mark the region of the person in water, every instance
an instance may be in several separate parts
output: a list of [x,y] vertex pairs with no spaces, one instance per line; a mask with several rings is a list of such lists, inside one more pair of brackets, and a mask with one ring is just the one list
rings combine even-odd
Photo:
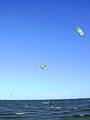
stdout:
[[51,102],[49,104],[51,109],[52,108],[53,109],[54,108]]

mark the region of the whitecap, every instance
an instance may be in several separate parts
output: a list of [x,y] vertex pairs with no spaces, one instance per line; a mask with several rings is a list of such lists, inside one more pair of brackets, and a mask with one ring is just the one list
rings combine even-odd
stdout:
[[15,114],[20,115],[28,114],[30,112],[18,112]]

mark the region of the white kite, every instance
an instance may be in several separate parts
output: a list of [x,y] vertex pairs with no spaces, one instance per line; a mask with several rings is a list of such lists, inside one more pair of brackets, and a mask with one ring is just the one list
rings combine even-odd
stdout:
[[81,37],[85,37],[83,36],[85,35],[83,30],[79,27],[76,27],[75,30]]
[[45,64],[41,64],[40,67],[41,69],[45,69],[46,67],[46,65]]

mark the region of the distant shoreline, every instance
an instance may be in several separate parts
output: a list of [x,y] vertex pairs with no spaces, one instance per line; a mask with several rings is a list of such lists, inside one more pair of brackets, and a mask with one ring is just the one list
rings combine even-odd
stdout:
[[36,101],[42,101],[40,100],[44,101],[55,100],[79,100],[88,99],[86,100],[90,99],[90,98],[69,98],[61,99],[57,98],[55,99],[51,98],[53,99],[0,99],[0,101],[4,100],[5,101],[9,100],[7,101],[11,100],[15,100],[18,101],[18,100],[22,101],[26,100],[27,101],[33,101],[31,100]]

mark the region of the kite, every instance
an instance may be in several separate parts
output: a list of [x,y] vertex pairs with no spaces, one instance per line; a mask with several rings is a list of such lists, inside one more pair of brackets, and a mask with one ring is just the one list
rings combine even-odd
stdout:
[[40,67],[41,69],[45,69],[46,67],[46,65],[45,64],[41,64]]
[[79,27],[76,27],[75,30],[81,37],[85,37],[83,36],[85,35],[83,30]]

